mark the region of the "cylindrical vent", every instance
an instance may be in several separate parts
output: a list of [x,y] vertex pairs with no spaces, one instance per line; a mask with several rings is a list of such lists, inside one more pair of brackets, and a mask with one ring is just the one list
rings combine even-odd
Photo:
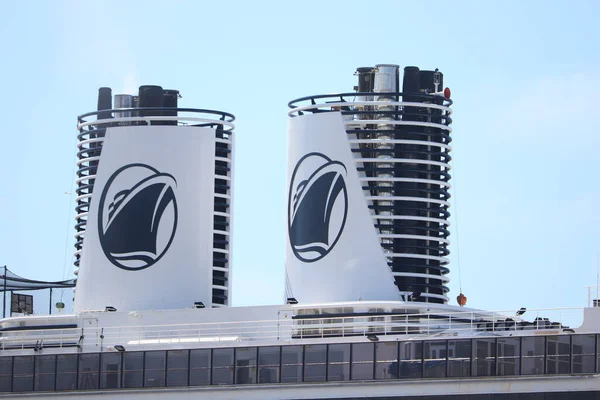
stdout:
[[[126,94],[119,94],[114,96],[114,109],[129,109],[134,107],[133,102],[133,96]],[[132,111],[124,111],[120,112],[115,112],[115,118],[124,118],[132,116]]]
[[418,67],[414,67],[410,66],[411,67],[405,67],[404,70],[403,84],[402,91],[404,95],[413,93],[418,94],[420,91],[420,71]]
[[[178,107],[179,90],[163,90],[163,105],[166,109],[164,113],[165,116],[177,116],[176,108]],[[164,121],[163,125],[177,125],[177,120],[171,121]]]
[[374,86],[374,75],[375,69],[372,67],[361,67],[356,69],[356,73],[358,76],[358,92],[373,92]]
[[146,85],[144,86],[140,86],[139,90],[138,107],[141,108],[140,112],[140,116],[158,116],[163,115],[163,111],[153,111],[143,110],[143,108],[156,108],[163,107],[164,98],[163,94],[163,90],[161,86]]
[[[399,65],[380,64],[375,66],[374,92],[385,93],[398,92],[398,75]],[[381,96],[377,98],[378,100],[390,97],[388,96]]]
[[[110,87],[106,87],[99,88],[97,108],[98,111],[104,110],[108,110],[112,109],[112,91]],[[104,119],[111,118],[111,112],[104,112],[102,113],[98,113],[98,119]]]
[[427,93],[434,93],[443,90],[443,75],[441,72],[437,71],[423,70],[425,71],[420,71],[420,91]]

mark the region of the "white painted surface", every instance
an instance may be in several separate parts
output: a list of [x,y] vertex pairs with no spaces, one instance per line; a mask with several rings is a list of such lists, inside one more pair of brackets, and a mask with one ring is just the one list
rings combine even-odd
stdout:
[[286,245],[286,270],[289,286],[288,296],[296,298],[301,304],[327,302],[334,302],[364,300],[400,300],[400,295],[386,261],[364,197],[355,162],[350,149],[341,113],[337,112],[312,114],[291,118],[289,122],[288,159],[288,194],[290,189],[292,174],[299,160],[306,155],[314,152],[323,154],[332,160],[343,163],[347,171],[345,179],[348,199],[347,217],[344,228],[336,244],[326,256],[314,262],[303,262],[295,256],[290,245],[289,236]]
[[[107,129],[100,160],[86,230],[76,292],[75,311],[103,309],[107,306],[115,306],[119,311],[192,308],[195,301],[201,301],[209,307],[212,301],[212,254],[215,130],[211,128],[164,126],[127,126]],[[121,167],[133,163],[147,164],[160,172],[172,175],[177,182],[175,193],[178,212],[177,227],[171,246],[158,262],[148,268],[140,270],[126,270],[113,265],[106,257],[100,245],[98,227],[99,197],[112,174]]]

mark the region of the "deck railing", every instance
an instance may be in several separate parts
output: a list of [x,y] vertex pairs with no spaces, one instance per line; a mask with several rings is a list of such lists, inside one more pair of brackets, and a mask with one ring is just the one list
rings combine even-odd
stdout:
[[399,314],[376,313],[342,316],[324,314],[300,315],[272,320],[225,322],[208,322],[188,324],[153,325],[109,327],[86,327],[63,329],[45,329],[5,331],[0,333],[0,350],[35,348],[54,348],[77,347],[106,349],[116,345],[125,345],[145,347],[155,347],[167,345],[171,347],[212,346],[219,343],[229,345],[245,342],[293,341],[299,339],[366,336],[372,335],[383,336],[391,335],[454,336],[511,334],[518,333],[527,334],[527,331],[561,331],[568,328],[564,321],[574,324],[582,321],[584,309],[576,308],[550,309],[528,310],[520,317],[513,312],[440,312]]

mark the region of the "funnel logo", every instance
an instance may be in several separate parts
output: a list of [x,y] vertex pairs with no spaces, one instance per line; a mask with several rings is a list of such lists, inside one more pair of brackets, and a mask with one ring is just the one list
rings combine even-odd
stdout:
[[320,153],[309,153],[299,160],[293,172],[290,184],[288,203],[288,228],[290,244],[296,257],[303,262],[315,262],[326,256],[334,247],[341,235],[346,221],[348,200],[345,178],[347,170],[342,162],[334,161]]
[[176,180],[171,174],[162,173],[146,164],[129,164],[118,169],[108,180],[100,197],[98,216],[98,224],[100,243],[105,255],[112,264],[126,270],[140,270],[155,264],[167,251],[173,240],[177,225],[177,204],[175,196]]

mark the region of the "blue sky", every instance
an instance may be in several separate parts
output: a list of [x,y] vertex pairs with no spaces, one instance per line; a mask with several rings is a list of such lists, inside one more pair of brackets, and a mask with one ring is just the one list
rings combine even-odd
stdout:
[[451,299],[459,293],[458,240],[462,288],[472,307],[494,309],[581,307],[587,298],[583,286],[596,284],[596,260],[600,247],[597,164],[600,140],[594,120],[600,88],[597,24],[600,6],[594,1],[426,1],[379,1],[368,7],[364,1],[247,2],[121,1],[86,2],[70,1],[34,2],[6,1],[0,6],[4,21],[0,25],[1,128],[0,169],[0,263],[25,276],[57,280],[72,276],[73,205],[67,192],[73,192],[76,115],[95,109],[98,86],[111,86],[115,92],[132,91],[140,84],[156,84],[181,90],[183,106],[224,110],[237,115],[233,275],[233,305],[273,304],[282,301],[285,241],[287,101],[308,95],[352,90],[355,67],[389,63],[441,69],[454,97],[453,147],[455,195],[451,211],[458,214],[458,229],[452,217]]

